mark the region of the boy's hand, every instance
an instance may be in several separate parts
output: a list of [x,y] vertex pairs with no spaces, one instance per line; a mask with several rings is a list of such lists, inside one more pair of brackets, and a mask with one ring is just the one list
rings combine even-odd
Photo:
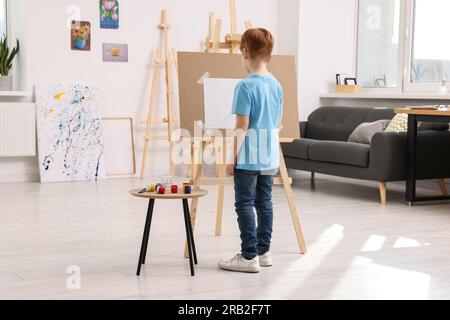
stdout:
[[230,164],[228,165],[227,166],[227,176],[232,176],[234,175],[235,165],[236,164]]

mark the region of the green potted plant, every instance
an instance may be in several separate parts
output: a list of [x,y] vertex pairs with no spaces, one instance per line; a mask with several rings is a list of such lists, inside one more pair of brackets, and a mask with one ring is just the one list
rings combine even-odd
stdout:
[[19,52],[19,42],[20,41],[16,40],[16,46],[11,50],[8,45],[8,40],[5,35],[0,41],[0,91],[11,91],[13,86],[13,79],[10,73],[13,63],[14,58],[16,57]]

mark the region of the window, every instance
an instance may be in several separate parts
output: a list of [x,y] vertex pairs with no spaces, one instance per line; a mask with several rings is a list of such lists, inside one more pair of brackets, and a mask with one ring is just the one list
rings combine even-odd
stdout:
[[450,27],[450,0],[415,0],[414,8],[413,27],[411,68],[410,77],[410,83],[440,83],[445,79],[450,79],[450,42],[448,39],[448,34]]
[[380,87],[397,87],[398,83],[398,67],[400,12],[400,0],[360,0],[358,12],[357,61],[357,77],[360,85],[367,88]]
[[356,71],[359,84],[365,88],[373,88],[399,92],[406,91],[438,92],[437,91],[443,80],[450,80],[450,41],[448,41],[448,30],[450,30],[450,0],[358,0],[358,13],[356,65]]
[[6,0],[0,0],[0,37],[2,37],[6,35],[7,33],[7,5]]

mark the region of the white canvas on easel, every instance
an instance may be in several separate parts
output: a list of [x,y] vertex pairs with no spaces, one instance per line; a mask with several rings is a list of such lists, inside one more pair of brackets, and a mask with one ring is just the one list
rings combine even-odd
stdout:
[[236,116],[231,113],[235,89],[237,85],[242,79],[207,78],[203,80],[204,90],[205,121],[205,129],[235,129]]

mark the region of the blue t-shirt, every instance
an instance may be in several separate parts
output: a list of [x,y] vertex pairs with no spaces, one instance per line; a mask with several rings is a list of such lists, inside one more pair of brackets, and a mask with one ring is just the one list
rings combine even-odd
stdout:
[[236,115],[249,116],[249,129],[237,159],[236,169],[254,171],[260,171],[271,170],[279,168],[280,155],[279,150],[279,127],[283,109],[283,91],[281,86],[274,76],[268,75],[251,74],[250,76],[240,82],[236,87],[234,97],[232,113]]

